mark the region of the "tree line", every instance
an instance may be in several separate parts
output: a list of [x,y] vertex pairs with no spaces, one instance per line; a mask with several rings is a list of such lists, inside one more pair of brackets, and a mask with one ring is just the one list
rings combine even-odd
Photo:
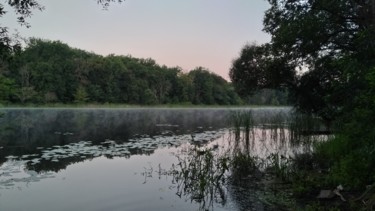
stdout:
[[25,48],[20,48],[7,54],[1,54],[4,58],[0,67],[0,99],[2,103],[34,103],[38,104],[53,103],[86,103],[90,102],[101,103],[115,103],[138,104],[174,104],[178,103],[197,104],[237,105],[241,103],[241,99],[236,93],[230,83],[221,77],[202,67],[198,67],[187,73],[183,72],[181,68],[175,67],[160,66],[152,59],[141,59],[128,56],[121,56],[113,55],[103,56],[70,47],[59,41],[52,41],[33,38],[29,39]]

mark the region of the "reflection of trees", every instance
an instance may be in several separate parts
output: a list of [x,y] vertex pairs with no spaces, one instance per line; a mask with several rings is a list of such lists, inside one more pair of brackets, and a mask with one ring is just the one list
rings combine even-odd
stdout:
[[[33,170],[39,173],[40,172],[50,172],[48,171],[58,172],[61,170],[65,169],[70,165],[77,163],[82,162],[86,160],[91,160],[95,158],[93,155],[85,155],[85,157],[81,157],[81,155],[78,156],[65,158],[61,159],[60,158],[58,162],[46,161],[42,160],[40,163],[32,165],[32,163],[27,163],[26,168],[30,170]],[[115,156],[104,155],[106,158],[111,159]],[[125,157],[127,158],[131,156],[129,155],[127,156],[121,156],[121,157]],[[116,157],[120,157],[119,156],[116,156]]]
[[[0,164],[6,161],[5,157],[9,155],[21,156],[27,154],[39,154],[41,149],[37,149],[37,147],[44,147],[44,149],[57,145],[65,145],[81,141],[91,141],[93,145],[97,145],[108,139],[113,140],[119,143],[127,142],[130,138],[139,136],[145,134],[153,136],[162,134],[167,131],[169,135],[177,135],[191,133],[196,131],[213,130],[227,127],[228,121],[226,120],[229,110],[227,109],[3,109],[4,114],[0,119],[0,146],[4,148],[0,152]],[[59,168],[57,163],[42,163],[32,167],[35,168],[57,170],[65,167],[71,163],[82,161],[89,158],[76,158],[72,160],[67,160],[61,159],[58,163],[63,162]],[[270,109],[260,109],[255,112],[255,117],[265,115]],[[132,154],[145,153],[138,151],[131,151]]]
[[[219,109],[115,109],[19,109],[4,109],[4,114],[0,121],[0,146],[4,147],[0,155],[0,159],[1,163],[5,161],[4,157],[11,155],[21,156],[19,155],[39,153],[38,147],[42,147],[47,148],[56,145],[63,145],[84,140],[97,144],[107,139],[114,140],[119,143],[124,142],[138,134],[158,135],[167,130],[172,134],[183,134],[194,130],[198,127],[218,129],[226,126],[225,113]],[[157,127],[156,124],[165,124],[168,126]],[[178,125],[178,127],[170,127],[167,125]]]

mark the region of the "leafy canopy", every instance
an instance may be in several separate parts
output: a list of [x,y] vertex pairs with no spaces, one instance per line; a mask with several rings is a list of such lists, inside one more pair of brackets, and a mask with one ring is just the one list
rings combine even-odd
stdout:
[[243,96],[249,95],[260,89],[271,88],[282,88],[287,87],[294,83],[294,78],[295,74],[293,66],[282,55],[278,55],[272,51],[272,46],[268,44],[261,45],[259,46],[254,43],[245,45],[241,50],[240,57],[234,60],[231,67],[229,75],[238,93]]
[[[236,89],[242,95],[250,94],[255,90],[265,88],[274,88],[287,86],[294,101],[295,107],[304,112],[317,114],[328,121],[335,119],[347,110],[355,106],[354,100],[368,88],[366,76],[375,64],[375,1],[355,0],[351,1],[343,0],[269,0],[271,7],[266,11],[264,19],[264,30],[270,34],[272,39],[270,43],[261,45],[246,45],[242,50],[240,56],[233,63],[230,75]],[[297,74],[296,67],[304,70],[303,74]]]
[[[374,38],[374,33],[375,12],[374,1],[356,0],[351,1],[343,0],[310,0],[306,1],[294,0],[268,0],[272,7],[265,12],[264,25],[264,30],[272,35],[272,45],[278,50],[289,54],[293,59],[305,62],[311,65],[320,57],[332,57],[339,58],[343,55],[350,54],[357,54],[369,58],[373,57],[374,39],[367,38]],[[365,54],[372,52],[369,56]]]

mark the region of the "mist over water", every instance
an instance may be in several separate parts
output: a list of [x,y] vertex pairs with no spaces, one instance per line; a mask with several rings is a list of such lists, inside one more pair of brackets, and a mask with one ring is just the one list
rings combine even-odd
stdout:
[[[218,108],[216,109],[1,109],[2,116],[0,120],[0,210],[139,210],[195,210],[199,208],[196,202],[183,198],[177,197],[175,187],[168,175],[161,174],[162,170],[168,169],[177,162],[176,157],[171,155],[179,152],[192,143],[192,139],[202,144],[217,143],[225,146],[230,124],[228,117],[232,111],[247,110],[243,108],[236,109]],[[283,114],[287,115],[291,108],[259,108],[252,110],[254,117],[259,124],[264,120],[266,115]],[[215,210],[236,210],[237,204],[230,200],[225,206],[219,204],[215,204]],[[255,151],[261,152],[259,144]]]

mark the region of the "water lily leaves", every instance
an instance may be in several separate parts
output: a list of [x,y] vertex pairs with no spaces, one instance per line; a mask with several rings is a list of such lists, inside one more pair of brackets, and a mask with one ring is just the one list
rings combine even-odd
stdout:
[[[149,154],[162,147],[177,147],[192,140],[192,135],[188,134],[182,135],[175,135],[169,131],[165,131],[163,134],[151,137],[148,135],[140,135],[135,138],[131,139],[124,143],[118,143],[114,140],[107,139],[98,145],[94,145],[89,141],[82,141],[61,146],[62,145],[56,145],[48,148],[42,147],[37,147],[40,153],[38,154],[27,154],[20,156],[16,156],[10,155],[6,157],[7,161],[0,167],[0,189],[4,187],[13,187],[15,184],[24,182],[37,182],[43,179],[54,177],[54,174],[49,172],[38,173],[33,170],[34,166],[46,162],[59,163],[62,159],[75,158],[84,159],[105,156],[109,158],[118,157],[128,157],[132,154],[137,153],[144,153]],[[204,143],[218,138],[225,133],[221,131],[209,131],[197,133],[194,134],[194,143]],[[56,132],[55,134],[68,135],[74,135],[69,133],[60,133]],[[168,125],[168,127],[178,127],[174,125]],[[167,125],[159,125],[163,127]]]

